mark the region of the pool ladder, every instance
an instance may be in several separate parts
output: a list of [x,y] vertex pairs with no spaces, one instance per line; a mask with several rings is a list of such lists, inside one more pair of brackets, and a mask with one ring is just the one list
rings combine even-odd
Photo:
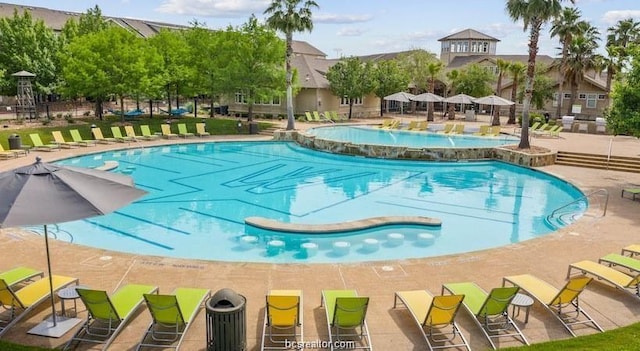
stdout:
[[[609,198],[609,193],[607,189],[602,188],[594,191],[579,198],[556,209],[546,217],[546,223],[555,228],[558,228],[572,223],[582,216],[582,211],[572,210],[573,206],[579,206],[579,208],[585,208],[582,206],[586,199],[588,204],[593,202],[588,200],[595,200],[604,197],[604,202],[598,202],[598,207],[602,210],[600,215],[596,217],[604,217],[606,214]],[[597,201],[593,201],[594,205]]]

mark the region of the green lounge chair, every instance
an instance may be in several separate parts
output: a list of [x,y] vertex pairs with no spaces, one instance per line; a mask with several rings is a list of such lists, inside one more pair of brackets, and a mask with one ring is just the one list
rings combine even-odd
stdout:
[[7,271],[0,272],[0,279],[4,280],[7,285],[11,287],[21,283],[30,281],[37,277],[44,277],[44,273],[39,270],[27,267],[17,267]]
[[356,343],[355,349],[372,350],[370,336],[366,320],[366,315],[369,301],[368,297],[359,296],[355,290],[322,290],[321,305],[325,306],[331,350],[344,341]]
[[473,282],[443,284],[442,289],[443,294],[446,292],[457,295],[464,295],[465,297],[463,304],[468,312],[473,316],[475,321],[489,341],[493,349],[497,348],[494,340],[505,338],[515,339],[529,345],[527,340],[521,331],[508,314],[508,308],[511,302],[516,295],[519,289],[518,287],[506,287],[494,288],[488,293]]
[[570,264],[567,274],[567,278],[571,277],[576,270],[580,274],[589,274],[594,276],[600,280],[604,280],[612,284],[617,288],[633,295],[636,297],[640,297],[640,274],[629,275],[612,268],[592,261],[586,260]]
[[321,122],[323,119],[320,115],[318,111],[312,111],[313,119],[313,121],[317,122]]
[[102,132],[100,128],[96,127],[91,129],[93,135],[96,142],[108,144],[109,143],[113,143],[117,141],[115,138],[111,137],[104,137]]
[[151,133],[150,128],[148,125],[140,125],[141,132],[143,137],[148,140],[154,140],[159,138],[159,136]]
[[96,143],[95,140],[86,140],[82,138],[78,130],[76,129],[72,129],[69,131],[73,142],[74,142],[81,146],[95,146]]
[[178,134],[179,136],[184,138],[191,137],[195,136],[195,134],[190,132],[189,133],[186,126],[187,125],[183,123],[179,123],[178,125],[177,123],[178,130]]
[[305,111],[305,118],[307,122],[314,122],[313,115],[312,117],[311,112],[307,111]]
[[[449,348],[470,350],[468,343],[455,321],[455,318],[465,296],[459,295],[434,296],[426,290],[417,290],[413,291],[399,291],[394,293],[394,303],[393,308],[395,309],[399,300],[408,309],[421,331],[427,343],[429,350]],[[431,345],[436,343],[439,345]]]
[[164,137],[168,139],[175,137],[179,136],[178,135],[171,132],[171,129],[169,124],[161,124],[161,129],[163,137]]
[[267,350],[278,349],[283,350],[290,349],[286,342],[303,342],[304,337],[303,326],[302,290],[270,290],[266,297],[266,302],[261,345],[261,350]]
[[52,135],[54,140],[54,143],[59,145],[59,147],[61,147],[70,148],[79,146],[78,143],[72,141],[70,142],[65,140],[61,132],[62,131],[52,131]]
[[521,275],[503,277],[503,285],[510,284],[518,287],[540,303],[561,322],[566,329],[572,336],[576,336],[572,328],[573,325],[579,325],[583,324],[592,326],[602,333],[603,329],[579,306],[579,297],[581,293],[592,280],[591,278],[583,276],[575,277],[568,280],[564,287],[558,289],[546,282],[532,275],[526,274]]
[[136,140],[132,138],[127,136],[123,136],[121,132],[121,129],[117,126],[112,126],[111,129],[112,134],[115,140],[119,142],[129,142],[134,141]]
[[140,350],[146,348],[172,348],[179,350],[185,335],[188,329],[191,325],[197,313],[204,302],[210,295],[210,289],[188,288],[178,288],[170,295],[148,294],[143,295],[147,306],[153,319],[137,347],[136,350]]
[[34,148],[36,150],[52,151],[59,150],[60,146],[57,144],[44,144],[41,139],[38,133],[31,133],[33,134],[29,134],[31,140]]
[[602,264],[606,264],[610,266],[617,266],[624,267],[632,271],[640,273],[640,260],[630,257],[619,254],[608,254],[608,255],[601,257],[598,262]]
[[[29,283],[15,292],[6,280],[0,278],[0,305],[9,311],[9,319],[0,321],[0,337],[10,329],[14,325],[40,304],[50,298],[51,291],[48,277]],[[78,278],[54,275],[51,277],[53,293],[65,287],[78,282]]]
[[110,296],[105,291],[80,288],[76,289],[88,312],[88,317],[86,321],[82,326],[67,343],[64,348],[65,350],[70,348],[74,344],[85,342],[98,344],[102,344],[102,350],[106,350],[134,314],[138,307],[142,305],[143,300],[143,295],[157,292],[158,288],[154,286],[129,284],[120,288]]
[[627,193],[631,195],[633,200],[635,201],[637,196],[640,195],[640,188],[625,188],[627,189],[622,189],[621,193],[621,197],[624,197],[624,194]]

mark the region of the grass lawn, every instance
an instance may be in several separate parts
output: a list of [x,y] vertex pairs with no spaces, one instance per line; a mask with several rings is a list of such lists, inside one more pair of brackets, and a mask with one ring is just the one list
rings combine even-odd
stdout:
[[[104,137],[112,137],[111,126],[132,125],[137,134],[141,135],[139,125],[149,125],[151,132],[153,133],[161,131],[160,124],[166,123],[168,116],[150,118],[146,117],[131,119],[127,118],[123,124],[118,116],[107,116],[102,121],[92,118],[82,119],[77,117],[70,123],[62,119],[55,119],[53,123],[46,125],[39,121],[25,124],[15,128],[15,124],[12,125],[7,122],[3,123],[0,120],[0,125],[8,125],[12,128],[0,128],[0,142],[4,149],[8,149],[8,137],[13,134],[18,134],[23,145],[31,145],[29,134],[37,132],[45,145],[53,141],[51,131],[61,131],[66,140],[71,141],[69,129],[77,129],[80,133],[83,139],[93,139],[91,132],[91,124],[101,128]],[[248,128],[246,124],[246,120],[243,120],[243,126],[238,128],[238,119],[230,118],[206,118],[206,119],[187,117],[171,119],[173,133],[177,133],[176,123],[185,123],[189,132],[196,132],[195,123],[205,123],[207,131],[212,135],[231,135],[248,134]],[[259,122],[259,129],[267,129],[271,124],[269,123]],[[122,133],[124,136],[124,129]]]

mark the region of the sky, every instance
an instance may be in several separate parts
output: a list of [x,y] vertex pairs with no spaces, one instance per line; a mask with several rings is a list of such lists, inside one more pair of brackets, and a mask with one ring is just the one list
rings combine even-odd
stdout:
[[[314,27],[311,33],[294,33],[294,39],[306,41],[321,50],[330,58],[346,56],[355,56],[420,49],[424,49],[439,55],[440,45],[438,39],[470,27],[498,39],[497,54],[527,54],[528,32],[523,31],[522,23],[514,23],[505,11],[506,0],[315,0],[320,8],[312,10]],[[35,6],[82,13],[98,4],[104,16],[124,17],[187,25],[195,20],[205,23],[207,27],[215,29],[242,25],[254,13],[259,20],[265,19],[264,12],[271,0],[42,0],[4,0],[14,4]],[[604,39],[608,27],[615,25],[619,20],[630,18],[640,21],[640,2],[636,0],[576,0],[575,5],[582,13],[582,17],[598,28]],[[541,35],[538,54],[557,56],[559,52],[558,38],[549,38],[547,25]],[[564,1],[565,6],[571,6],[570,1]]]

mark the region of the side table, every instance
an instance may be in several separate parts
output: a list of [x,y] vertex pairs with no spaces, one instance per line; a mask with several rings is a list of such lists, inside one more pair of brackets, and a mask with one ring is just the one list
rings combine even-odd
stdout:
[[61,289],[57,292],[58,297],[60,298],[62,311],[61,312],[61,316],[70,317],[66,312],[65,301],[69,300],[73,300],[74,306],[74,316],[77,316],[77,299],[80,297],[75,288],[86,288],[86,286],[76,285],[72,285],[65,288]]
[[519,315],[521,307],[525,309],[525,317],[524,324],[528,323],[529,313],[530,307],[533,305],[534,301],[530,296],[521,293],[517,293],[513,299],[512,299],[511,303],[512,307],[513,305],[512,318],[514,318]]

